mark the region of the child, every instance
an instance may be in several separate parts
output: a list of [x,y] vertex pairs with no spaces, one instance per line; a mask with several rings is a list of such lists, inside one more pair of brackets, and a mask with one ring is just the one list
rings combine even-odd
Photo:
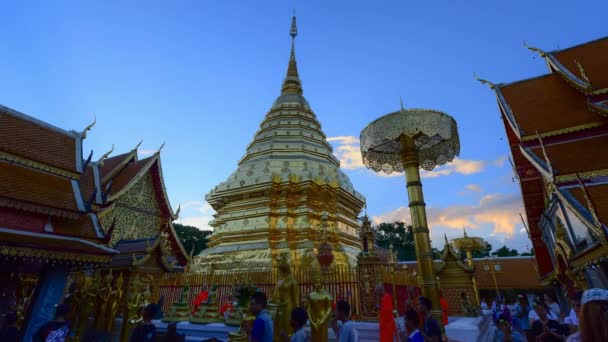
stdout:
[[305,328],[308,317],[307,312],[303,309],[298,307],[293,309],[291,315],[291,325],[294,330],[294,332],[291,338],[291,342],[307,342],[312,341],[309,332]]

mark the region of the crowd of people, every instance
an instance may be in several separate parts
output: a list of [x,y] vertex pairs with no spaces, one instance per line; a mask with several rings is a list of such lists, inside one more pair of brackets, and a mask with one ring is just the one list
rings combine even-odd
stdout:
[[561,305],[553,295],[547,294],[538,297],[533,300],[523,294],[518,295],[516,302],[504,303],[493,301],[490,307],[484,299],[481,304],[481,309],[491,311],[499,331],[496,336],[496,342],[509,341],[541,341],[545,342],[562,341],[574,342],[583,341],[608,341],[608,312],[608,289],[591,289],[584,292],[576,292],[569,299],[569,310],[561,310],[568,305]]

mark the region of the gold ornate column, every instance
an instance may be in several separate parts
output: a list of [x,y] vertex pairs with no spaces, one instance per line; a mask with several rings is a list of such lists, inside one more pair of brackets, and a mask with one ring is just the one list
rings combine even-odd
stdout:
[[419,285],[424,296],[432,300],[433,304],[432,314],[441,322],[442,313],[439,306],[439,297],[433,262],[434,258],[430,241],[426,215],[425,204],[423,196],[421,179],[420,179],[418,155],[413,137],[403,134],[400,139],[403,165],[405,173],[407,192],[408,190],[409,205],[416,249],[416,255],[420,279]]
[[375,171],[389,173],[394,171],[405,172],[406,184],[408,195],[417,259],[419,282],[423,295],[429,298],[433,304],[432,313],[441,323],[441,312],[432,253],[419,168],[429,171],[452,160],[459,154],[460,146],[456,123],[454,119],[448,115],[438,111],[423,109],[413,109],[405,110],[402,105],[401,110],[386,115],[372,122],[361,132],[360,143],[363,163]]

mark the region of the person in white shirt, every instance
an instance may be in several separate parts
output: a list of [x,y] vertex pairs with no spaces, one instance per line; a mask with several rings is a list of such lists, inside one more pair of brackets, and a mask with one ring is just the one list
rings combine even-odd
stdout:
[[482,299],[481,305],[481,309],[484,310],[488,310],[489,308],[487,303],[485,299],[486,298]]
[[[338,342],[357,342],[358,340],[357,332],[355,328],[354,323],[350,319],[350,304],[343,300],[337,301],[336,307],[335,318],[332,320],[331,325]],[[342,325],[338,327],[338,321],[342,321]]]
[[569,325],[571,333],[577,331],[579,326],[579,321],[578,317],[580,313],[581,307],[581,302],[582,292],[578,290],[574,295],[570,297],[571,308],[568,315],[564,318],[564,323]]
[[545,302],[548,308],[551,312],[556,317],[559,322],[561,322],[561,310],[559,304],[555,299],[555,296],[551,294],[545,293],[544,298]]

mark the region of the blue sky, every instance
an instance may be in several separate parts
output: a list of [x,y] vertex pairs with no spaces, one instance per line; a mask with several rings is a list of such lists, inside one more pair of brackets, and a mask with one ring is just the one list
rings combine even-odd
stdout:
[[493,93],[472,78],[473,72],[495,82],[508,82],[547,73],[544,62],[522,46],[524,41],[549,51],[606,36],[605,15],[608,5],[605,1],[540,1],[176,1],[52,1],[1,1],[0,40],[2,44],[0,64],[0,103],[67,129],[81,129],[96,117],[97,124],[85,142],[86,153],[93,148],[96,159],[115,143],[117,152],[125,152],[143,138],[142,153],[149,153],[166,141],[162,158],[165,180],[173,206],[183,204],[182,221],[204,227],[212,213],[204,202],[204,194],[233,171],[264,116],[279,92],[289,56],[289,26],[293,8],[297,8],[299,32],[296,44],[298,65],[306,96],[317,115],[357,189],[367,197],[369,214],[377,221],[407,218],[407,198],[402,177],[377,176],[359,166],[356,137],[369,121],[398,108],[401,95],[406,107],[434,108],[451,114],[458,121],[462,147],[459,161],[432,174],[424,174],[424,186],[433,240],[441,248],[443,232],[452,238],[460,234],[463,223],[471,234],[483,236],[496,246],[504,242],[518,250],[529,246],[518,215],[522,210],[518,183],[512,181],[505,135]]

